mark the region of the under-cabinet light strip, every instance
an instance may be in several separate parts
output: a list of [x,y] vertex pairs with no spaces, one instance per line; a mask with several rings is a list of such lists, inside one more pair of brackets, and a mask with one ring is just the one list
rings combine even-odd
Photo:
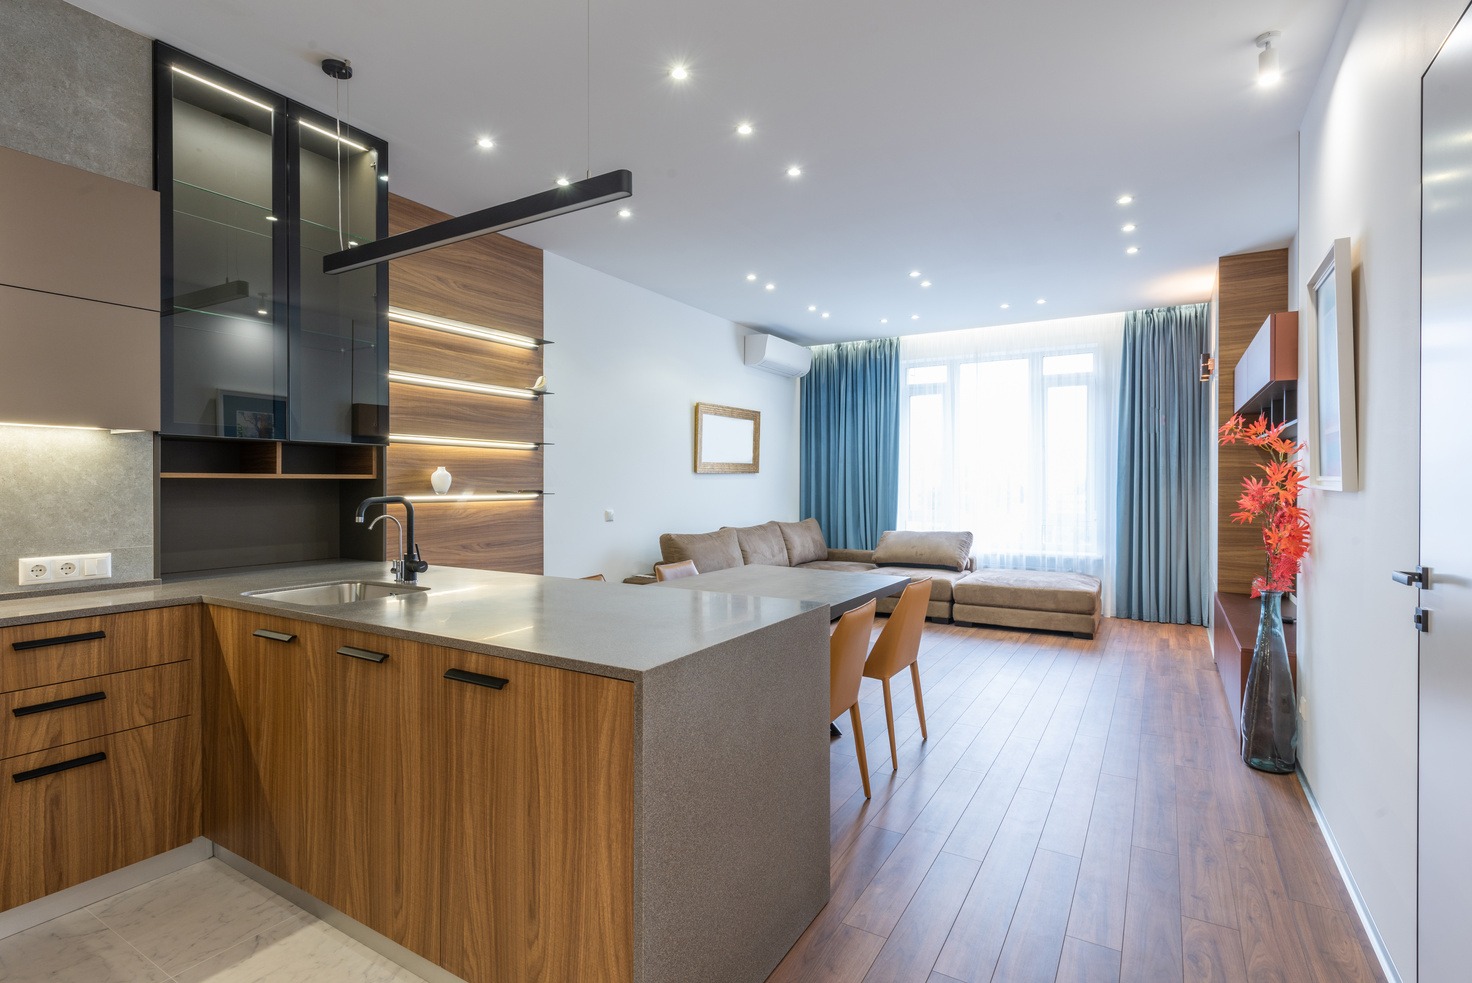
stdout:
[[317,126],[305,120],[299,120],[300,125],[312,130],[329,138],[337,140],[342,143],[361,151],[367,152],[369,148],[339,135],[333,132]]
[[483,384],[400,372],[390,371],[388,377],[390,381],[427,387],[531,400],[538,398],[538,393],[532,390]]
[[539,492],[498,492],[496,493],[448,495],[413,495],[405,496],[410,502],[421,503],[482,502],[515,501],[528,501],[535,500],[541,497],[543,493]]
[[528,349],[537,349],[544,341],[527,336],[420,313],[390,306],[389,319],[445,332]]
[[390,433],[389,437],[390,443],[406,443],[509,450],[536,450],[541,444],[528,442],[421,435]]
[[242,101],[274,114],[274,108],[212,81],[187,71],[177,66],[171,66],[172,71],[178,74],[230,95]]

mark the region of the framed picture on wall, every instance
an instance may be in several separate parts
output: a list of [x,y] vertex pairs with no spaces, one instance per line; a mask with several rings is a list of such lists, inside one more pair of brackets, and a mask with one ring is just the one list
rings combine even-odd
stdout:
[[759,473],[760,412],[707,403],[696,403],[695,410],[694,468],[695,473]]
[[1306,285],[1307,386],[1309,486],[1329,490],[1358,491],[1357,418],[1353,298],[1349,238],[1335,239],[1333,246]]

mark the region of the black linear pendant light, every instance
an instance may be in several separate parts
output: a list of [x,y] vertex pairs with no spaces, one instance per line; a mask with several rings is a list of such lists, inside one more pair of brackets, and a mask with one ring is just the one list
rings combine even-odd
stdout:
[[632,195],[632,175],[629,170],[620,169],[446,220],[327,255],[323,259],[324,273],[338,274],[462,241],[520,226]]

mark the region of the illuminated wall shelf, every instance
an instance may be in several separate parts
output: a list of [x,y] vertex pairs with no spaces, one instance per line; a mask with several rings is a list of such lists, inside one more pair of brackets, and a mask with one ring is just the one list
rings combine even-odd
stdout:
[[379,477],[378,448],[368,445],[313,444],[231,438],[223,439],[162,437],[160,443],[160,479],[179,479],[370,480]]

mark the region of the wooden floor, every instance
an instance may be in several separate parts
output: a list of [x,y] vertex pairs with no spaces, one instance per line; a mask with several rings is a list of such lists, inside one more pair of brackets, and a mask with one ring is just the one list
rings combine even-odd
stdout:
[[832,741],[831,796],[832,898],[768,982],[1067,983],[1259,983],[1358,983],[1384,979],[1299,784],[1292,776],[1265,776],[1242,765],[1205,629],[1110,620],[1094,642],[1057,635],[927,625],[920,660],[930,739],[922,744],[907,678],[895,684],[899,770],[892,772],[879,683],[865,679],[861,703],[874,798],[864,801],[851,735]]

